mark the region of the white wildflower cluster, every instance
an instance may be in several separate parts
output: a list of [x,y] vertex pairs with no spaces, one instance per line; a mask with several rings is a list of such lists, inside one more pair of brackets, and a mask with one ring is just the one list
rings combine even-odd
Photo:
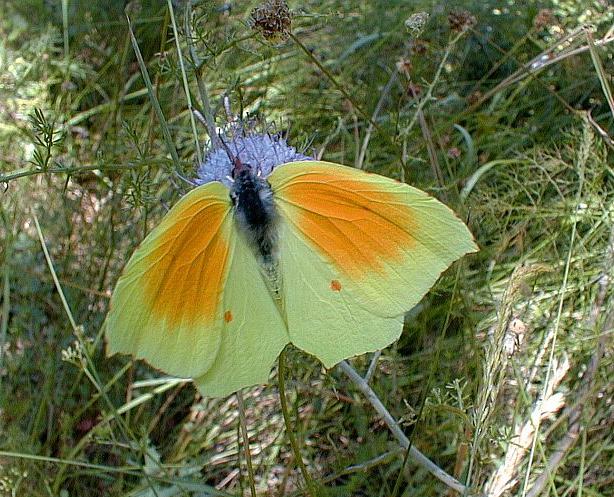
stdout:
[[73,364],[79,367],[86,365],[81,343],[77,340],[74,340],[73,344],[66,348],[61,351],[61,357],[63,361]]

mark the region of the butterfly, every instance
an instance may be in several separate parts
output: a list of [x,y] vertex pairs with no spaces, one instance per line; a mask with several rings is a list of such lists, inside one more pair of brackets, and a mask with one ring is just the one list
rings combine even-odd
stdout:
[[266,178],[257,167],[234,159],[230,182],[212,181],[197,187],[182,197],[138,247],[126,265],[112,295],[106,322],[107,354],[129,353],[172,375],[191,378],[205,396],[225,396],[244,387],[267,382],[274,361],[288,343],[318,358],[327,369],[346,358],[387,347],[401,335],[405,312],[414,306],[454,260],[477,249],[469,230],[448,207],[422,191],[389,178],[329,162],[302,159],[277,166]]

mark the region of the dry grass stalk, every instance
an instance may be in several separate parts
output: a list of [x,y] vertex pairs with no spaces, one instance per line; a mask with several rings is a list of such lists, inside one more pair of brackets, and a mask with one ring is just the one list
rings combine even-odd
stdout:
[[591,404],[586,402],[594,386],[594,382],[600,362],[606,351],[606,342],[608,338],[608,330],[614,329],[614,310],[609,309],[599,330],[598,326],[598,319],[605,304],[610,289],[613,276],[614,250],[614,227],[612,227],[610,233],[606,255],[604,259],[603,273],[599,279],[597,296],[589,316],[588,323],[589,329],[594,329],[601,334],[596,348],[586,368],[581,386],[577,393],[574,405],[567,408],[562,416],[569,418],[569,426],[567,431],[557,442],[543,472],[535,481],[532,486],[526,494],[527,497],[536,497],[540,495],[549,480],[578,440],[582,427],[582,420],[585,415],[592,416],[595,409],[591,407],[586,408]]
[[[544,265],[530,265],[516,268],[510,278],[508,286],[503,295],[498,314],[498,319],[486,345],[484,365],[481,386],[472,416],[474,435],[471,463],[475,461],[476,454],[486,433],[490,418],[495,408],[498,396],[506,377],[510,336],[513,331],[509,328],[513,321],[513,308],[524,282],[528,279],[548,270]],[[471,476],[471,466],[468,474]]]
[[502,465],[493,473],[485,488],[487,497],[499,497],[512,488],[518,483],[518,470],[526,454],[531,446],[535,431],[542,421],[555,414],[565,405],[565,396],[561,393],[554,393],[569,370],[570,366],[569,359],[565,355],[556,365],[547,388],[547,395],[543,400],[535,403],[528,420],[521,425],[515,425],[514,434],[510,442]]

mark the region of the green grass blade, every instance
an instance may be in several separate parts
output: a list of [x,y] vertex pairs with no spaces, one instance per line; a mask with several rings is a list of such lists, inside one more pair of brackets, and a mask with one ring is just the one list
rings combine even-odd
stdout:
[[202,162],[202,156],[194,114],[190,90],[179,40],[179,35],[175,19],[173,6],[171,0],[167,0],[167,3],[176,46],[177,54],[180,66],[184,90],[190,113],[190,120],[195,144],[197,160],[199,164]]
[[169,130],[168,125],[156,96],[154,88],[150,78],[137,41],[133,31],[129,17],[126,16],[131,41],[143,79],[147,88],[150,101],[159,120],[162,132],[167,149],[173,161],[176,170],[180,170],[180,162],[177,151]]
[[606,73],[590,32],[587,32],[587,39],[592,61],[594,66],[604,94],[609,106],[613,118],[614,116],[614,97],[608,81],[608,75]]

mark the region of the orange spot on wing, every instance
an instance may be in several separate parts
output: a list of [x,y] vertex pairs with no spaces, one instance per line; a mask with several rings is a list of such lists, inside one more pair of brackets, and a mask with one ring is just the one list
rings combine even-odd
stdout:
[[184,324],[214,322],[226,275],[229,246],[229,231],[224,229],[226,216],[230,207],[218,199],[204,198],[193,200],[185,206],[178,206],[169,212],[160,225],[151,235],[154,239],[149,243],[145,242],[142,247],[148,251],[135,261],[139,271],[145,273],[143,278],[145,302],[150,304],[152,314],[158,319],[164,319],[172,327]]
[[366,277],[372,270],[381,273],[387,264],[400,262],[406,250],[415,244],[414,236],[416,223],[411,208],[407,205],[402,187],[392,183],[389,187],[363,173],[334,170],[329,172],[324,166],[300,175],[282,185],[278,196],[282,203],[282,207],[292,212],[288,218],[310,243],[329,257],[336,267],[353,278]]
[[341,283],[337,280],[332,280],[330,286],[331,290],[339,292],[340,290],[341,292],[342,287]]
[[231,311],[230,310],[226,310],[224,314],[224,320],[226,323],[230,323],[233,319],[233,315]]

